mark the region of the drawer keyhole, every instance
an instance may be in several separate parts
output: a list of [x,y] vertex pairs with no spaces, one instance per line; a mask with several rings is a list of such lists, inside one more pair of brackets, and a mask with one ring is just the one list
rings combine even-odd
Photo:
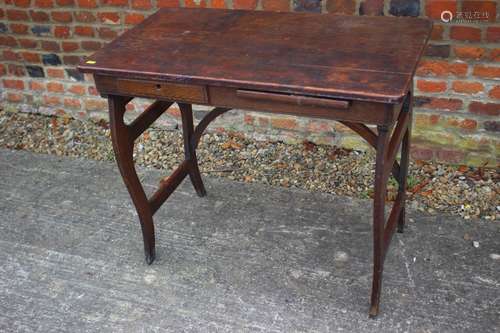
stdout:
[[161,89],[161,85],[160,84],[156,84],[156,89],[159,90]]

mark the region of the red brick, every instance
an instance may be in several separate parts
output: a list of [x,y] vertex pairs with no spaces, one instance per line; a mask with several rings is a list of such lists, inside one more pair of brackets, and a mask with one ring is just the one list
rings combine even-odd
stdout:
[[117,31],[111,29],[106,27],[101,27],[103,28],[98,28],[98,34],[100,38],[107,39],[113,39],[117,37],[118,35]]
[[75,1],[73,0],[56,0],[57,5],[60,6],[73,6],[75,3]]
[[35,0],[35,5],[36,7],[45,8],[52,8],[54,4],[53,1],[54,0]]
[[36,53],[25,51],[21,52],[20,53],[20,54],[24,61],[31,63],[39,63],[40,61],[40,55]]
[[53,13],[51,15],[53,20],[57,22],[61,22],[65,23],[70,22],[73,20],[71,12],[59,11],[55,12],[51,12]]
[[96,8],[97,6],[97,4],[95,0],[77,0],[77,3],[79,7],[86,8]]
[[139,23],[143,21],[145,17],[144,16],[144,15],[136,13],[132,13],[130,14],[126,14],[125,19],[125,24],[129,24],[134,25]]
[[452,89],[456,92],[460,93],[475,94],[480,92],[484,90],[484,87],[482,83],[478,82],[457,81],[452,82]]
[[13,47],[17,46],[17,42],[15,38],[11,36],[0,35],[0,46],[8,46]]
[[7,13],[7,18],[12,21],[25,21],[29,19],[28,13],[26,11],[22,10],[9,9],[5,12]]
[[38,42],[37,40],[31,39],[20,38],[19,40],[18,38],[19,45],[23,48],[30,49],[35,48],[38,46]]
[[83,12],[78,12],[74,14],[75,18],[76,21],[84,23],[88,23],[95,22],[96,20],[96,18],[94,14],[90,12],[86,11],[81,11]]
[[452,117],[453,118],[448,118],[446,122],[446,125],[450,127],[456,127],[468,130],[471,130],[476,129],[478,124],[476,120],[470,119],[464,119]]
[[417,113],[415,116],[415,125],[418,127],[427,127],[435,125],[438,123],[441,117],[437,114],[421,113]]
[[10,24],[9,29],[10,27],[10,31],[16,34],[27,34],[28,32],[28,26],[24,24]]
[[436,109],[452,111],[460,110],[463,104],[462,100],[458,99],[450,98],[446,98],[424,97],[420,96],[415,98],[415,106],[432,109]]
[[81,85],[73,85],[69,87],[68,91],[72,93],[72,94],[81,95],[85,95],[86,91],[85,86]]
[[438,20],[441,20],[441,15],[443,11],[450,11],[453,15],[453,17],[456,17],[457,9],[457,1],[453,0],[448,1],[444,0],[426,0],[426,7],[425,11],[427,17]]
[[85,109],[89,111],[102,111],[107,109],[107,104],[106,100],[102,99],[86,99],[85,102]]
[[327,132],[328,133],[332,133],[334,130],[331,124],[331,123],[325,121],[319,120],[310,120],[307,125],[307,130],[314,133],[323,133]]
[[114,12],[101,12],[103,13],[98,13],[97,15],[100,21],[105,24],[119,24],[120,22],[120,16],[118,13]]
[[44,83],[43,82],[35,81],[31,81],[29,85],[30,85],[30,89],[36,91],[44,91],[45,89]]
[[500,99],[500,85],[496,85],[498,86],[494,86],[489,92],[489,97],[496,99]]
[[64,56],[63,57],[63,63],[67,65],[78,65],[81,60],[81,57],[77,56],[70,55],[66,55]]
[[430,38],[433,40],[441,40],[443,39],[444,27],[443,25],[435,24],[434,24],[432,29],[431,36]]
[[94,31],[93,27],[89,26],[76,26],[74,29],[75,36],[76,35],[89,37],[93,37],[94,35]]
[[57,82],[50,82],[48,83],[47,84],[47,89],[49,92],[60,93],[64,92],[64,87],[61,83]]
[[25,7],[25,8],[29,7],[31,0],[14,0],[13,2],[16,7]]
[[500,79],[500,67],[495,67],[483,65],[476,65],[473,70],[473,75],[484,78],[496,79]]
[[425,59],[420,62],[417,71],[417,75],[428,76],[445,76],[449,75],[460,76],[465,76],[467,72],[468,66],[466,63],[450,63],[445,61],[435,60],[429,60]]
[[233,8],[236,9],[255,9],[257,5],[257,0],[233,0]]
[[61,104],[61,101],[59,97],[57,96],[44,96],[44,105],[49,106],[56,106]]
[[[326,3],[326,8],[329,13],[337,13],[348,14],[350,15],[355,14],[356,8],[356,2],[351,0],[328,0]],[[266,1],[272,2],[272,0],[268,0]]]
[[433,158],[433,150],[424,147],[412,146],[410,150],[412,158],[415,160],[432,160]]
[[64,41],[61,43],[63,51],[67,52],[71,52],[75,51],[79,49],[79,44],[75,42],[65,41]]
[[472,119],[464,119],[464,120],[460,122],[459,127],[463,128],[464,129],[470,130],[478,128],[477,127],[477,121],[476,121]]
[[47,76],[51,78],[63,78],[65,77],[65,73],[63,69],[59,68],[50,68],[50,67],[46,69]]
[[43,41],[41,42],[42,48],[43,50],[53,52],[58,52],[60,51],[60,47],[58,42],[52,41]]
[[418,80],[417,83],[417,89],[423,92],[436,93],[443,92],[447,89],[447,85],[446,82],[442,81],[436,81]]
[[112,6],[126,6],[128,4],[128,0],[101,0],[101,2],[103,5]]
[[66,38],[70,37],[70,28],[66,26],[56,26],[54,29],[54,36],[57,38]]
[[8,66],[8,70],[10,75],[18,76],[25,76],[26,74],[25,68],[22,66],[21,65],[9,64]]
[[0,65],[0,76],[4,76],[6,73],[5,65],[1,64]]
[[101,47],[101,43],[97,41],[82,41],[81,44],[82,49],[91,51],[95,51],[100,49]]
[[272,118],[271,121],[271,125],[276,128],[284,129],[293,130],[297,128],[297,123],[295,119],[289,118]]
[[[148,9],[152,8],[151,0],[131,0],[131,7],[135,9]],[[213,1],[212,2],[213,4]]]
[[450,30],[450,38],[452,39],[464,41],[480,41],[481,39],[481,30],[478,28],[466,26],[452,26]]
[[17,61],[20,59],[20,55],[17,53],[11,50],[4,50],[2,54],[2,56],[3,60],[10,61]]
[[24,88],[24,82],[20,80],[14,79],[5,79],[4,78],[3,83],[4,88],[12,89],[23,90]]
[[39,11],[35,11],[31,10],[30,13],[30,14],[32,21],[37,22],[48,22],[49,20],[49,16],[47,12]]
[[184,6],[188,8],[205,8],[207,7],[206,2],[205,0],[184,0]]
[[499,116],[500,114],[500,104],[492,103],[485,103],[474,101],[469,104],[469,111],[476,114],[494,116]]
[[487,28],[486,37],[487,41],[490,42],[500,42],[500,27],[493,27],[493,26]]
[[463,1],[462,6],[462,12],[467,13],[467,12],[472,13],[476,12],[480,13],[480,20],[483,21],[495,22],[497,6],[496,2],[492,1],[479,1],[476,0],[472,1]]
[[[226,8],[226,4],[224,0],[211,0],[211,8],[217,8],[222,9]],[[266,9],[265,7],[264,9]]]
[[465,155],[463,151],[457,151],[444,149],[440,149],[436,151],[436,159],[441,162],[451,163],[456,164],[462,162],[464,159]]
[[81,108],[81,104],[79,99],[71,98],[64,98],[64,106],[68,108],[75,109],[77,109]]
[[484,48],[479,47],[465,46],[454,46],[454,52],[457,57],[464,59],[473,59],[478,60],[484,56],[485,52],[486,52]]
[[22,101],[23,99],[23,95],[18,93],[9,92],[8,94],[7,92],[7,100],[10,102],[14,103],[18,103]]
[[498,49],[494,49],[490,50],[490,53],[488,57],[491,61],[500,62],[500,48],[496,48]]
[[157,0],[157,7],[160,8],[174,8],[179,7],[179,0]]
[[[262,6],[264,10],[275,11],[290,11],[290,2],[287,0],[262,0]],[[213,0],[212,3],[213,5]]]
[[360,6],[359,11],[360,15],[383,15],[383,12],[384,0],[365,0],[360,3]]
[[5,13],[3,9],[4,8],[0,8],[0,17],[2,20],[5,16]]

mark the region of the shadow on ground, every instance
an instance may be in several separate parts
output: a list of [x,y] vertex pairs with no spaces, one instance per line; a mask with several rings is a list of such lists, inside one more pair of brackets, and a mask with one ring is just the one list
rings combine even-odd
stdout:
[[[371,202],[287,189],[245,184],[210,178],[206,180],[208,194],[207,198],[198,198],[188,181],[184,183],[156,215],[158,259],[152,266],[145,266],[139,227],[134,209],[114,164],[4,150],[0,151],[0,330],[6,332],[293,332],[498,332],[500,325],[500,260],[493,254],[500,254],[500,224],[442,216],[432,217],[412,213],[405,233],[395,235],[386,263],[380,316],[374,321],[367,316],[371,279]],[[142,169],[140,173],[151,193],[161,176],[158,171]],[[472,240],[479,241],[479,248],[472,247]]]

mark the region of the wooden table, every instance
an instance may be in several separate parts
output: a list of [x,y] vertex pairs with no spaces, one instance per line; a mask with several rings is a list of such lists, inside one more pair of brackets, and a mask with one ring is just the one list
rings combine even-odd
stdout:
[[[373,278],[370,313],[373,318],[378,314],[384,258],[395,230],[403,231],[405,216],[405,193],[408,168],[412,111],[412,78],[431,31],[432,23],[425,19],[385,17],[365,17],[255,11],[175,8],[162,9],[85,60],[78,67],[81,71],[93,74],[98,91],[108,99],[113,147],[121,174],[137,210],[141,225],[147,263],[152,263],[155,257],[155,244],[153,215],[184,179],[188,175],[199,197],[206,194],[197,162],[196,149],[201,136],[208,124],[218,116],[233,108],[337,120],[357,133],[376,149],[376,158],[373,215]],[[151,197],[147,197],[135,170],[133,158],[134,141],[175,101],[181,112],[185,159]],[[130,124],[125,124],[123,117],[128,103],[135,97],[144,97],[156,100]],[[399,183],[398,194],[387,221],[384,214],[387,182],[391,173]],[[194,127],[191,104],[213,105],[214,109]],[[401,146],[400,164],[395,159]],[[366,125],[376,125],[375,131]]]

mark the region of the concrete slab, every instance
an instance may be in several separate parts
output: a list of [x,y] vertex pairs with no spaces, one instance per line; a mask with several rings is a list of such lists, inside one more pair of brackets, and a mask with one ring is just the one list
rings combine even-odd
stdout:
[[[500,261],[494,254],[500,254],[500,224],[481,221],[466,221],[453,217],[420,215],[410,211],[411,220],[404,234],[396,234],[386,264],[380,317],[372,321],[367,315],[371,276],[371,202],[302,191],[245,184],[210,178],[205,178],[208,194],[207,198],[198,198],[187,181],[156,214],[158,260],[150,267],[144,263],[140,232],[134,209],[114,164],[64,158],[0,149],[0,332],[369,332],[500,332]],[[141,176],[152,192],[161,176],[159,171],[140,169]],[[479,248],[472,247],[472,240],[479,240]]]

